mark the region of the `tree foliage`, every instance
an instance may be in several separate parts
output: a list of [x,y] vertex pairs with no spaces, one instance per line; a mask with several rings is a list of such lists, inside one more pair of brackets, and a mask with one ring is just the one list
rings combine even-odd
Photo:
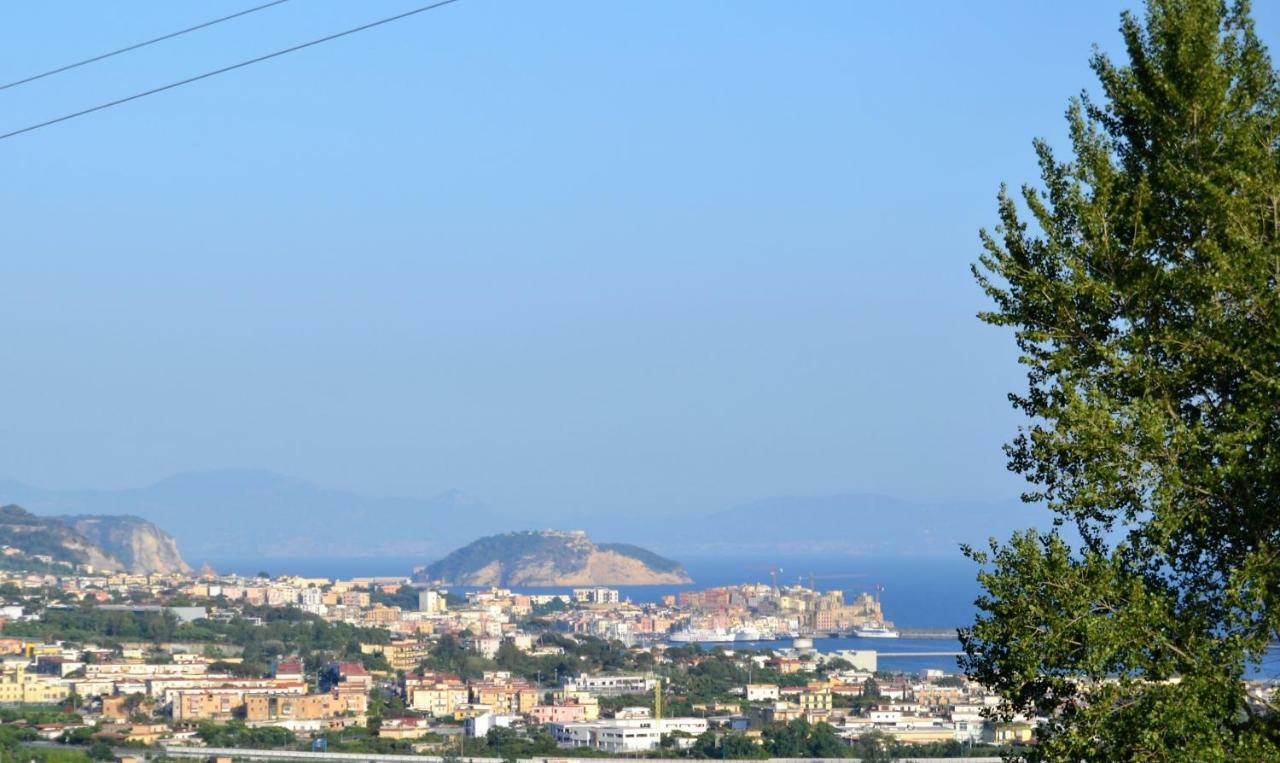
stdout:
[[999,196],[1000,227],[983,235],[985,251],[973,272],[995,306],[982,319],[1014,329],[1029,387],[1010,399],[1030,420],[1008,446],[1009,465],[1033,485],[1025,500],[1044,503],[1081,538],[1070,543],[1057,532],[1023,533],[971,555],[983,564],[981,616],[963,635],[967,674],[1003,694],[1002,717],[1023,713],[1050,717],[1028,759],[1222,761],[1280,759],[1280,727],[1272,713],[1248,704],[1242,682],[1248,664],[1259,659],[1280,626],[1280,281],[1280,86],[1244,1],[1229,7],[1217,0],[1150,0],[1144,16],[1125,14],[1120,25],[1129,61],[1120,65],[1098,52],[1092,60],[1102,96],[1080,96],[1067,111],[1073,157],[1061,161],[1044,142],[1036,142],[1043,186]]

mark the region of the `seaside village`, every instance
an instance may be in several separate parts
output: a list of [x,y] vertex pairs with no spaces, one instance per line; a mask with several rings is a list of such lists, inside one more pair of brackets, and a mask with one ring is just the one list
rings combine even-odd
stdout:
[[374,750],[480,754],[476,742],[532,740],[564,755],[583,748],[608,753],[679,752],[697,745],[780,745],[770,730],[800,722],[827,730],[834,741],[848,746],[871,734],[914,745],[1022,744],[1032,739],[1033,718],[994,723],[982,712],[996,701],[962,677],[933,670],[917,675],[882,673],[874,651],[816,652],[805,638],[712,647],[670,642],[669,634],[693,628],[783,633],[841,628],[879,614],[877,603],[865,596],[846,604],[841,593],[761,584],[683,592],[654,604],[633,604],[608,587],[579,589],[565,595],[525,595],[497,589],[456,594],[410,587],[407,579],[325,579],[216,576],[0,573],[0,704],[57,706],[61,714],[29,725],[42,740],[133,746],[321,746],[344,739],[362,740]]

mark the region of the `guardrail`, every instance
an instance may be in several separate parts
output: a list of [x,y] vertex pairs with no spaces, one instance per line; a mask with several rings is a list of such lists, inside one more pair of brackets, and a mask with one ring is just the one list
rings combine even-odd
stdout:
[[[283,750],[163,746],[164,754],[170,757],[210,759],[216,757],[226,757],[244,760],[307,760],[348,761],[355,763],[441,763],[445,761],[465,763],[502,763],[502,758],[465,756],[445,758],[441,756],[337,752],[318,752]],[[1001,763],[1000,757],[956,758],[917,758],[905,757],[897,759],[902,763]],[[593,759],[548,756],[516,759],[516,763],[583,763]],[[829,763],[829,759],[809,758],[769,758],[765,763]],[[687,758],[668,759],[654,758],[640,758],[647,763],[691,763]],[[859,759],[840,759],[845,763],[860,763]]]

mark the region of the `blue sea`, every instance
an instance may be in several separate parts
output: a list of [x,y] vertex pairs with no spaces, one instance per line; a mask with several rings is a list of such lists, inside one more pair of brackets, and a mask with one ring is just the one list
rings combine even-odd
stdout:
[[[683,590],[753,582],[771,583],[770,568],[779,567],[778,584],[809,583],[809,575],[814,575],[813,586],[819,590],[843,590],[850,596],[880,588],[884,616],[902,628],[955,628],[972,621],[976,611],[973,604],[979,590],[975,578],[976,566],[958,554],[955,558],[866,557],[862,556],[785,558],[686,558],[681,560],[694,583],[685,585],[619,586],[622,595],[640,603],[654,602]],[[213,559],[210,563],[218,572],[251,575],[263,570],[274,576],[285,574],[337,578],[368,576],[406,576],[425,561],[420,557],[373,556],[340,558],[235,558]],[[520,590],[532,593],[569,593],[569,588],[533,588]]]
[[[818,590],[844,590],[847,596],[881,589],[881,603],[886,618],[905,629],[955,629],[973,622],[977,612],[974,602],[980,591],[976,578],[976,565],[959,555],[950,558],[840,556],[768,558],[682,558],[693,585],[618,586],[623,596],[640,603],[654,602],[683,590],[751,582],[771,582],[770,568],[780,568],[779,584],[809,583],[810,574]],[[210,560],[219,572],[252,575],[264,570],[273,575],[292,574],[314,577],[409,576],[414,566],[424,564],[422,557],[372,556],[261,559],[229,558]],[[958,639],[895,639],[825,638],[814,640],[817,650],[866,649],[903,656],[882,656],[879,661],[881,669],[914,673],[933,668],[956,673],[955,656],[912,656],[921,652],[960,652]],[[1255,677],[1280,677],[1280,646],[1274,646],[1263,661],[1250,672]],[[729,648],[776,648],[790,645],[786,642],[745,642],[723,645]],[[517,589],[529,593],[569,593],[569,588]]]

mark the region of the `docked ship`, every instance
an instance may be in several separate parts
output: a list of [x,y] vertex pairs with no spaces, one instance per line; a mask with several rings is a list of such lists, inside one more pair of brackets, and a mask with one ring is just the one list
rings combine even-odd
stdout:
[[[856,627],[853,632],[856,637],[881,639],[890,638],[900,638],[900,633],[882,621],[872,621]],[[875,610],[878,616],[882,618],[880,596],[884,587],[877,584],[875,596]]]
[[900,633],[894,629],[886,626],[882,623],[870,623],[855,628],[853,632],[854,636],[862,638],[900,638]]
[[731,630],[718,628],[688,628],[673,632],[668,636],[668,640],[673,643],[719,643],[769,641],[778,640],[783,637],[771,630],[765,629],[749,624],[744,624]]
[[691,628],[671,633],[668,641],[675,643],[713,643],[732,642],[738,639],[735,633],[722,629],[698,628]]

